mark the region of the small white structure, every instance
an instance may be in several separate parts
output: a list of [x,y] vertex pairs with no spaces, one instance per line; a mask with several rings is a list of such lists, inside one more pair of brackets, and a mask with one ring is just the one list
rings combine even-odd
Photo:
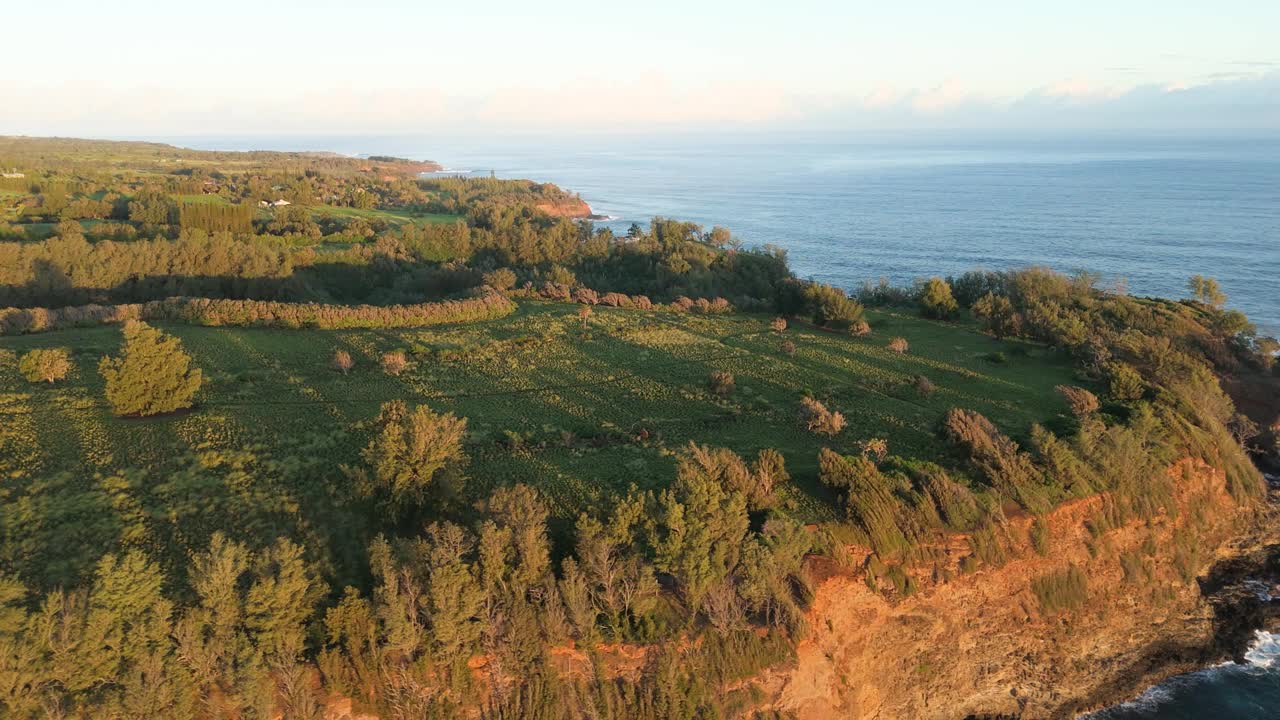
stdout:
[[4,173],[0,173],[0,177],[10,179],[25,178],[25,174],[20,172],[6,172]]
[[259,201],[259,207],[281,207],[291,205],[289,201],[283,199],[279,199],[275,201]]

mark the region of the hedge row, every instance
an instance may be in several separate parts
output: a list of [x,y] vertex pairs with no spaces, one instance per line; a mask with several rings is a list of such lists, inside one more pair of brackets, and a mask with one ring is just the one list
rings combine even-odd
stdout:
[[511,313],[517,308],[513,301],[494,292],[467,299],[395,306],[345,305],[178,297],[138,304],[88,305],[53,309],[39,308],[0,308],[0,335],[15,335],[67,328],[121,323],[131,319],[173,321],[209,326],[238,326],[333,329],[415,327],[500,318]]

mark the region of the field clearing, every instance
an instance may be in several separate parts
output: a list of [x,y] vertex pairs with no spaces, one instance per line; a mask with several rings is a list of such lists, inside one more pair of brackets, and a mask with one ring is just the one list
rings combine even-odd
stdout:
[[225,205],[231,204],[227,199],[219,195],[213,194],[180,194],[171,196],[175,201],[181,204],[202,204]]
[[[1067,410],[1053,385],[1074,382],[1067,361],[1040,347],[992,339],[966,329],[902,315],[872,313],[873,336],[862,339],[795,326],[783,334],[799,348],[793,358],[779,351],[780,338],[761,316],[706,316],[597,308],[585,331],[573,306],[526,301],[516,315],[499,320],[418,330],[331,331],[165,326],[182,340],[208,378],[196,411],[147,420],[114,418],[104,404],[96,360],[119,346],[120,328],[104,327],[0,339],[0,422],[23,429],[9,474],[27,477],[65,471],[80,474],[168,464],[180,454],[258,448],[286,456],[296,444],[320,440],[329,464],[353,463],[368,434],[351,426],[375,417],[381,403],[398,398],[470,418],[471,486],[479,496],[495,483],[523,481],[543,488],[562,519],[626,487],[661,488],[672,478],[673,452],[689,441],[724,445],[746,455],[771,446],[782,451],[797,482],[789,497],[806,518],[819,521],[831,515],[816,481],[816,455],[823,445],[853,454],[862,440],[886,436],[893,454],[955,465],[935,433],[939,419],[953,405],[980,410],[1016,438]],[[30,385],[16,373],[16,356],[33,347],[70,347],[76,368],[69,380],[54,386]],[[809,434],[795,420],[797,402],[808,391],[846,415],[849,427],[833,440]],[[405,350],[413,362],[398,378],[382,373],[377,359],[388,350]],[[725,399],[707,389],[707,374],[716,369],[733,372],[737,388]],[[329,358],[338,347],[352,353],[357,367],[347,376],[330,369]],[[911,351],[900,356],[883,347],[892,334],[909,339]],[[911,381],[922,373],[939,388],[931,396],[920,396]],[[987,359],[992,352],[1004,352],[1003,364]],[[621,439],[648,434],[642,442]]]

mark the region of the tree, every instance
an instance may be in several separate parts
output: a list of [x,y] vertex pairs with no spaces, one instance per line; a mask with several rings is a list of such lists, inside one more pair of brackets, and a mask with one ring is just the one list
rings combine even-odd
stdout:
[[191,407],[203,380],[201,369],[191,367],[191,357],[183,351],[180,341],[141,321],[128,321],[123,328],[124,341],[120,357],[103,357],[98,369],[106,381],[106,397],[114,412],[121,416],[149,416]]
[[579,306],[578,314],[582,324],[582,327],[585,331],[589,319],[593,312],[592,308],[588,305],[584,304]]
[[453,491],[460,482],[461,469],[465,459],[462,442],[466,432],[467,420],[450,414],[437,414],[425,405],[417,405],[411,413],[402,400],[383,404],[378,420],[379,431],[362,452],[361,456],[367,467],[349,471],[367,494],[384,493],[396,509],[417,505],[433,490]]
[[1215,279],[1196,274],[1189,279],[1188,286],[1193,298],[1205,304],[1219,309],[1226,302],[1227,296],[1222,292],[1218,283]]
[[20,372],[30,382],[44,382],[51,383],[65,378],[71,368],[70,356],[67,350],[62,348],[51,348],[47,349],[35,349],[25,354],[21,359],[19,365]]
[[958,303],[953,297],[950,285],[943,279],[936,277],[927,281],[919,295],[919,301],[922,313],[927,316],[939,319],[946,319],[955,313],[958,309]]
[[696,612],[702,608],[705,599],[714,586],[726,579],[736,566],[749,528],[746,499],[744,495],[699,472],[679,473],[676,480],[658,499],[653,541],[656,568],[671,575],[676,581],[690,609]]

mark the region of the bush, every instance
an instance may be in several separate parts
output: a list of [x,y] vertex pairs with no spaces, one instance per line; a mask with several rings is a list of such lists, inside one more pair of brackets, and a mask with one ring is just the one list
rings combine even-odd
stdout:
[[806,397],[801,400],[799,411],[800,420],[810,432],[828,436],[835,436],[843,430],[847,422],[841,413],[828,410],[822,403],[812,397]]
[[1097,397],[1091,392],[1083,388],[1059,385],[1054,388],[1066,401],[1076,417],[1085,418],[1100,409],[1101,405]]
[[1039,602],[1041,609],[1047,613],[1078,608],[1088,600],[1088,580],[1084,571],[1077,566],[1071,565],[1065,570],[1046,574],[1032,580],[1031,587]]
[[734,390],[735,384],[735,379],[733,374],[729,372],[716,370],[710,373],[708,384],[711,391],[717,395],[723,396],[727,396]]
[[350,353],[344,350],[339,349],[334,352],[331,362],[333,368],[341,372],[345,375],[354,367],[354,361]]
[[484,283],[496,290],[504,292],[513,288],[517,280],[516,275],[513,270],[504,267],[484,274],[483,279]]
[[895,337],[888,343],[887,348],[892,351],[899,354],[904,354],[908,351],[909,347],[908,341],[904,338],[900,337]]
[[871,331],[870,325],[864,320],[859,320],[850,325],[850,333],[856,337],[864,337],[870,335]]
[[821,326],[836,328],[848,328],[861,319],[864,311],[860,304],[852,300],[842,291],[834,287],[818,283],[812,283],[804,288],[804,297],[806,306],[813,317],[815,323]]
[[796,346],[791,340],[784,340],[780,345],[780,351],[787,356],[794,356],[796,352]]
[[782,317],[776,317],[771,321],[770,326],[773,331],[780,333],[786,330],[788,325],[786,319]]
[[926,397],[933,394],[936,390],[936,386],[930,379],[923,375],[917,375],[914,379],[913,383],[916,390],[919,394]]
[[958,309],[958,304],[953,296],[950,285],[942,279],[936,277],[931,279],[921,288],[918,299],[922,313],[926,316],[941,319],[950,318]]
[[1044,477],[1027,453],[1021,451],[1017,443],[1001,433],[986,417],[977,412],[952,408],[943,420],[943,431],[949,439],[967,450],[973,463],[989,480],[993,486],[1031,512],[1039,514],[1048,510],[1051,503],[1043,483]]
[[387,374],[395,376],[399,375],[407,367],[407,359],[404,351],[391,351],[383,354],[381,358],[381,364],[382,368]]
[[1104,367],[1104,374],[1108,387],[1108,395],[1117,402],[1130,403],[1140,400],[1146,392],[1146,384],[1141,375],[1132,366],[1122,362],[1109,362]]
[[70,356],[68,350],[61,348],[52,348],[48,349],[35,349],[22,356],[19,365],[19,370],[27,380],[34,383],[39,382],[53,383],[66,377],[71,368]]
[[191,367],[191,358],[182,349],[180,341],[140,321],[129,321],[123,328],[124,341],[120,357],[103,357],[99,369],[106,382],[106,398],[115,413],[121,416],[150,416],[190,407],[203,379],[200,369]]

